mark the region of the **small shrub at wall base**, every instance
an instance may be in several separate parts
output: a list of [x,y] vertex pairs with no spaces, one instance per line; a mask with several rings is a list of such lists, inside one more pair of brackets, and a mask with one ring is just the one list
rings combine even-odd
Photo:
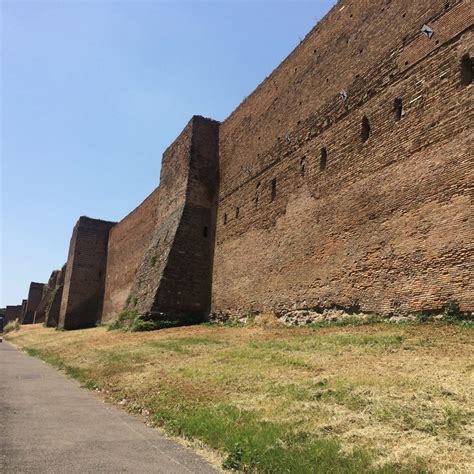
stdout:
[[415,316],[418,321],[422,323],[427,322],[429,321],[432,315],[431,314],[429,311],[420,311],[416,313],[415,312]]
[[125,329],[129,329],[130,325],[130,322],[134,320],[139,314],[137,310],[127,310],[122,311],[118,316],[117,320],[113,322],[113,323],[109,325],[108,330]]
[[466,321],[472,318],[466,313],[463,313],[460,309],[459,303],[455,300],[448,300],[444,308],[443,315],[446,320],[451,322]]
[[133,332],[149,331],[173,327],[192,325],[202,323],[204,320],[204,316],[200,313],[191,313],[175,317],[159,312],[152,312],[141,314],[136,310],[124,310],[119,314],[118,319],[107,328],[111,330],[121,329]]
[[5,334],[13,331],[17,331],[20,329],[21,325],[18,319],[14,320],[16,321],[11,321],[5,325],[3,332],[5,333]]
[[198,324],[204,322],[204,315],[201,313],[190,313],[177,316],[168,315],[168,314],[160,312],[149,312],[149,313],[138,315],[134,318],[130,328],[131,332],[148,331],[160,329]]

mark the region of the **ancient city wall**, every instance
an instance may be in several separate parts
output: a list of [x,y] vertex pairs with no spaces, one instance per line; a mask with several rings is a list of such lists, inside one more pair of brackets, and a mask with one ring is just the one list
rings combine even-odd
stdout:
[[105,282],[105,276],[107,261],[107,249],[109,232],[115,223],[81,216],[74,228],[69,249],[59,319],[59,327],[66,329],[74,329],[93,326],[100,320],[101,316]]
[[22,306],[20,305],[12,305],[8,306],[7,304],[6,308],[5,317],[5,324],[9,322],[14,321],[18,319],[20,322],[21,318],[22,310]]
[[157,319],[164,319],[194,315],[201,317],[209,311],[211,294],[212,256],[214,236],[218,172],[218,136],[219,122],[195,116],[189,123],[177,139],[165,152],[162,159],[156,227],[149,247],[146,251],[136,275],[128,300],[127,308]]
[[23,298],[21,307],[22,307],[21,311],[21,315],[20,322],[22,323],[24,319],[26,311],[27,301],[28,300],[24,299]]
[[459,301],[462,310],[474,310],[474,256],[472,203],[474,175],[472,163],[474,109],[472,104],[473,4],[466,0],[383,0],[350,0],[340,1],[273,73],[222,123],[195,116],[163,155],[160,185],[148,198],[118,224],[81,217],[73,231],[67,265],[45,291],[42,304],[36,301],[31,288],[28,300],[22,307],[22,318],[29,323],[38,304],[38,319],[70,330],[116,319],[121,311],[130,318],[138,314],[151,319],[198,320],[213,312],[286,311],[291,309],[341,307],[379,313],[398,313],[440,309],[450,299]]
[[43,290],[42,298],[35,312],[34,317],[34,323],[44,323],[46,318],[46,312],[50,305],[55,289],[57,285],[57,281],[60,275],[60,270],[54,270],[51,274],[47,284],[44,285]]
[[105,322],[116,319],[117,315],[124,309],[138,268],[142,261],[143,257],[151,242],[156,224],[159,198],[159,188],[157,188],[133,211],[111,229],[109,237],[104,302],[102,316],[102,321]]
[[34,321],[34,315],[37,308],[41,301],[43,293],[43,289],[45,285],[43,283],[31,282],[29,288],[28,295],[22,316],[22,324],[32,324]]
[[[472,86],[466,85],[466,72],[462,72],[463,57],[473,56],[472,9],[467,1],[407,1],[375,2],[361,0],[340,2],[258,89],[220,126],[220,186],[213,282],[213,311],[243,312],[251,310],[283,311],[291,308],[341,306],[386,313],[440,308],[449,299],[457,299],[464,309],[474,309],[472,223],[472,134],[468,133],[473,119]],[[435,31],[431,40],[419,31],[425,22]]]
[[57,327],[59,322],[59,318],[64,282],[65,275],[66,271],[66,264],[64,264],[60,271],[57,274],[47,303],[45,307],[45,313],[44,322],[47,327]]

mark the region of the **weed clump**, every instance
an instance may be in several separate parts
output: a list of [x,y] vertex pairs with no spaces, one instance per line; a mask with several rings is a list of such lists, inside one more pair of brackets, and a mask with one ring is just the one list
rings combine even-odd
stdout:
[[468,315],[460,310],[460,306],[456,300],[448,300],[444,308],[443,316],[447,321],[452,322],[456,322],[468,320],[470,319]]
[[427,322],[432,318],[432,314],[428,311],[420,311],[414,314],[418,322],[422,323],[426,323]]
[[15,320],[10,322],[6,324],[3,331],[5,334],[13,331],[17,331],[20,329],[21,325],[18,319]]
[[192,314],[184,315],[174,318],[160,312],[151,312],[142,314],[136,309],[128,309],[123,311],[119,314],[118,319],[108,326],[108,330],[112,330],[121,329],[126,331],[135,332],[151,331],[160,329],[197,324],[202,323],[204,319],[203,314]]
[[137,310],[126,310],[122,311],[118,316],[117,320],[112,323],[108,326],[108,330],[114,330],[121,329],[126,330],[130,327],[130,322],[140,315]]

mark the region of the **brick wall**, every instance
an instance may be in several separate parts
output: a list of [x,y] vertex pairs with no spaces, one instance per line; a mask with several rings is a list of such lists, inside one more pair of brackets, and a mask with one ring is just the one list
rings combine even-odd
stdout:
[[66,269],[66,265],[65,263],[59,272],[58,272],[51,295],[47,304],[45,308],[45,323],[47,327],[54,327],[58,326],[62,296]]
[[26,311],[27,300],[25,299],[22,300],[22,305],[20,322],[22,323],[24,319]]
[[108,233],[115,223],[81,216],[74,228],[70,244],[65,276],[59,319],[59,327],[66,329],[74,329],[94,326],[101,318],[107,260]]
[[[220,186],[213,284],[213,311],[245,312],[249,310],[284,311],[290,308],[342,306],[386,313],[440,308],[449,298],[458,299],[463,309],[474,309],[472,223],[473,137],[469,130],[473,120],[472,87],[460,84],[460,58],[468,52],[473,56],[472,11],[467,2],[416,1],[367,2],[340,2],[294,51],[220,127]],[[364,116],[368,119],[370,134],[365,143],[360,135]],[[431,41],[419,31],[425,22],[436,31]],[[402,99],[402,117],[396,116],[394,99]],[[348,94],[345,102],[339,93],[344,90]],[[325,167],[320,157],[327,152]]]
[[[51,304],[51,326],[58,318],[61,328],[91,327],[97,320],[112,321],[124,307],[158,319],[210,312],[285,311],[289,309],[340,306],[369,312],[396,313],[440,308],[450,299],[456,299],[464,310],[474,310],[474,259],[472,198],[474,177],[472,162],[474,111],[472,105],[472,59],[474,51],[472,2],[465,0],[383,0],[345,0],[337,4],[288,57],[222,124],[195,116],[163,155],[160,187],[118,224],[81,217],[73,232],[64,283],[59,285]],[[430,39],[420,31],[425,23],[435,32]]]
[[211,294],[212,256],[214,236],[218,171],[218,135],[219,123],[202,117],[193,117],[176,141],[167,149],[163,156],[159,190],[160,195],[157,213],[157,222],[151,243],[139,267],[130,295],[128,307],[157,318],[179,317],[193,315],[202,317],[209,311]]
[[44,323],[46,316],[46,311],[50,304],[55,290],[57,286],[57,281],[60,274],[60,270],[54,270],[51,274],[47,284],[44,285],[43,290],[42,298],[35,312],[34,317],[34,323]]
[[14,305],[10,306],[6,306],[5,317],[5,324],[11,321],[15,321],[16,319],[21,320],[22,309],[22,305]]
[[102,321],[107,322],[115,319],[125,306],[138,268],[146,251],[150,245],[157,220],[157,214],[159,198],[159,188],[154,191],[133,211],[111,229],[109,237],[104,302]]
[[41,301],[43,293],[44,285],[43,283],[31,282],[30,285],[28,295],[24,309],[22,324],[32,324],[34,321],[34,315],[37,308]]

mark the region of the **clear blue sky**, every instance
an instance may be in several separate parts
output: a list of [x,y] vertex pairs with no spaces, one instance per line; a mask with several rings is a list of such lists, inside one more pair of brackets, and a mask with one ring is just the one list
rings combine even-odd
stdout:
[[135,207],[158,185],[161,154],[180,132],[192,115],[197,114],[223,120],[288,55],[311,28],[334,4],[336,0],[239,2],[221,1],[208,2],[112,1],[16,1],[1,2],[1,230],[1,284],[0,305],[19,304],[26,295],[30,281],[47,281],[51,271],[65,263],[73,225],[80,215],[118,221]]

